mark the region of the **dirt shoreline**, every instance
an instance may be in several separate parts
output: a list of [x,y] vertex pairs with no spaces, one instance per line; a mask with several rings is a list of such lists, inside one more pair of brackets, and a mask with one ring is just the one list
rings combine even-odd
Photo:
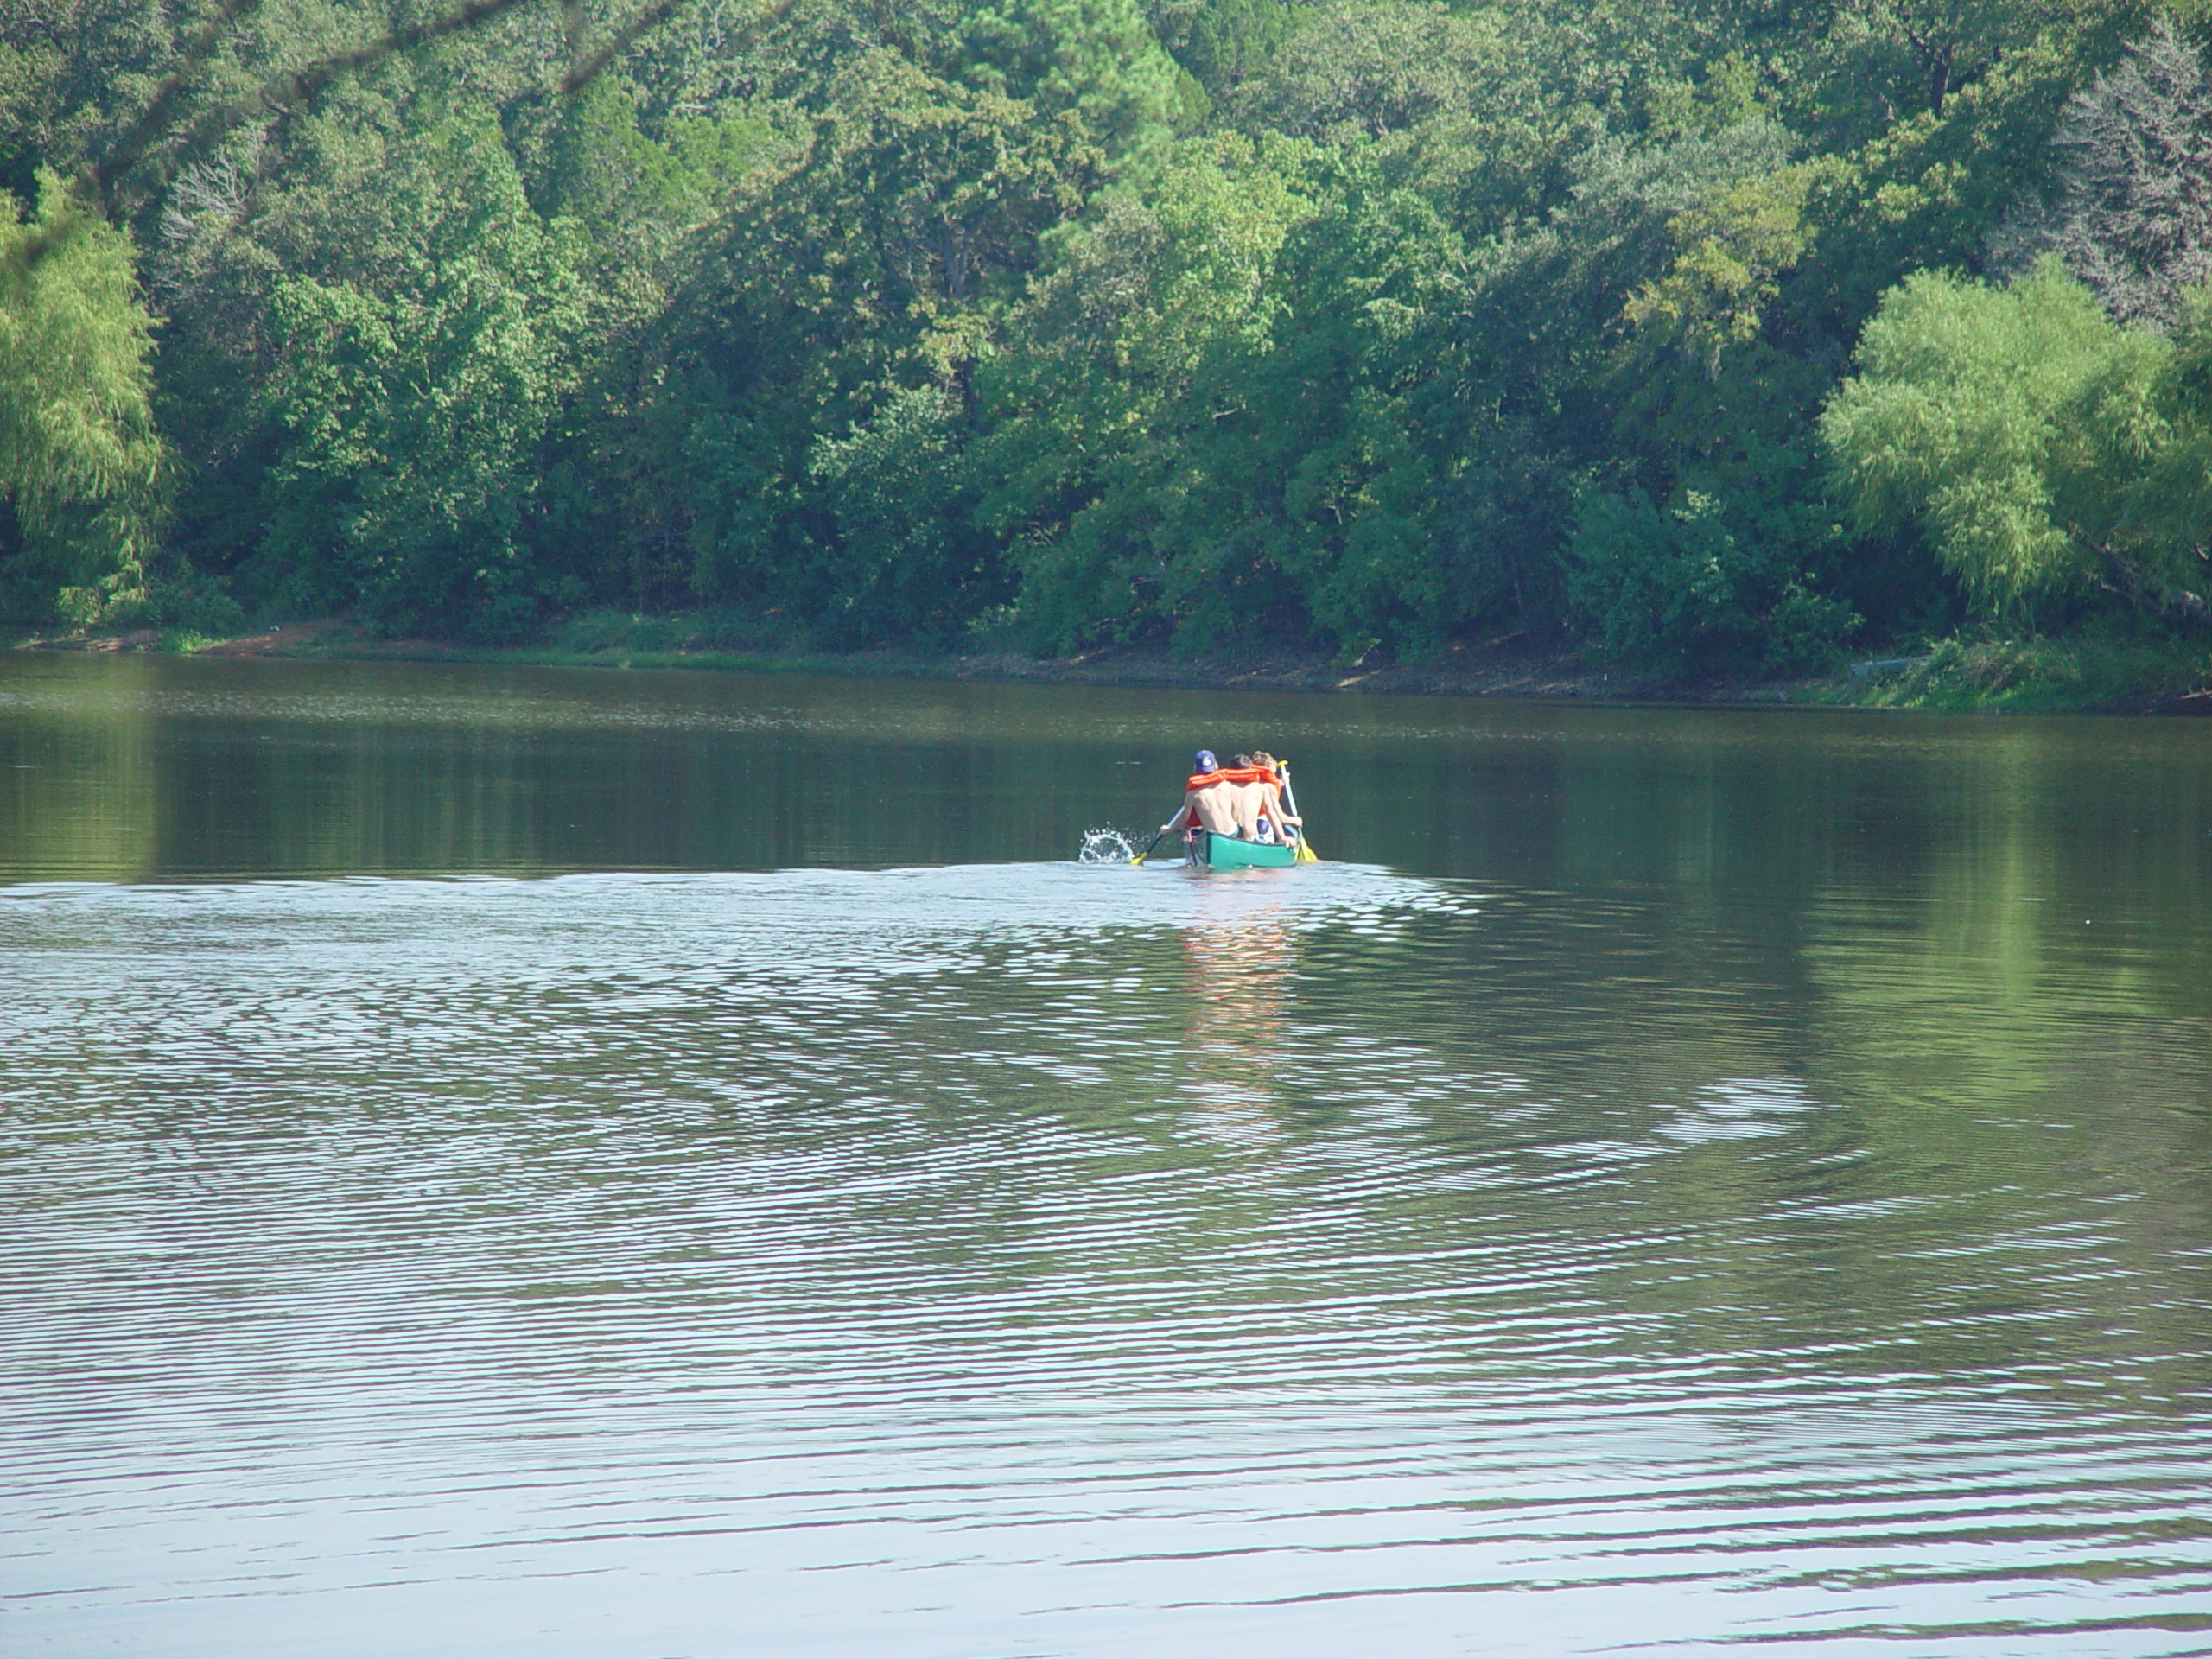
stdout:
[[48,636],[23,640],[18,649],[109,652],[175,652],[201,657],[702,670],[1135,688],[1696,702],[1806,701],[1819,682],[1660,681],[1582,662],[1571,650],[1545,650],[1516,639],[1456,645],[1436,662],[1414,665],[1346,666],[1319,655],[1176,658],[1163,652],[1128,647],[1100,648],[1066,658],[1036,658],[1013,653],[963,653],[934,657],[896,652],[813,652],[613,650],[574,652],[549,646],[486,647],[426,638],[371,639],[341,620],[324,620],[181,648],[156,630],[97,636]]
[[1177,658],[1156,649],[1111,646],[1060,659],[1001,652],[926,656],[893,651],[842,652],[626,648],[565,650],[551,644],[493,648],[429,638],[375,639],[343,619],[321,619],[219,641],[145,630],[107,635],[71,634],[22,639],[18,650],[166,652],[218,658],[410,662],[795,674],[1116,688],[1415,696],[1708,706],[1783,705],[2026,714],[2212,714],[2212,688],[2202,672],[2125,689],[2036,683],[2036,676],[1984,681],[1980,669],[1923,672],[1929,658],[1891,659],[1809,679],[1655,678],[1589,663],[1569,646],[1516,635],[1457,645],[1430,664],[1348,667],[1316,654]]

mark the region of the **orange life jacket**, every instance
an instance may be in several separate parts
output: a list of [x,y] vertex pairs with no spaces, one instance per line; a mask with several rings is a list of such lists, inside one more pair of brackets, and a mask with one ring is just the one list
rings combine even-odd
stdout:
[[1277,781],[1276,772],[1266,767],[1219,769],[1211,773],[1190,775],[1186,783],[1186,789],[1193,791],[1224,783],[1234,784],[1273,783]]

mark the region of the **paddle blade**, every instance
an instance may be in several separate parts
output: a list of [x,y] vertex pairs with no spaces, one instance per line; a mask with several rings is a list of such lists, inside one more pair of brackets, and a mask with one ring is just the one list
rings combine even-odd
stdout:
[[1308,841],[1301,837],[1297,845],[1295,861],[1301,863],[1310,863],[1320,861],[1317,855],[1312,849]]

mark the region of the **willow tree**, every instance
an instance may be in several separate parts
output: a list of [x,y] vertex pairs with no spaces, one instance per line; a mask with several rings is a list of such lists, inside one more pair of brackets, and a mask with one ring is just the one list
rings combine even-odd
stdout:
[[51,172],[41,175],[37,209],[27,222],[16,199],[0,193],[0,607],[33,621],[60,617],[82,624],[115,619],[142,602],[167,467],[150,406],[153,325],[142,301],[130,238],[73,199]]
[[[2038,601],[2106,588],[2142,607],[2202,624],[2212,618],[2201,594],[2205,457],[2196,361],[2203,335],[2192,329],[2186,353],[2154,330],[2115,324],[2087,289],[2050,257],[2005,288],[1940,273],[1919,273],[1890,293],[1864,333],[1855,358],[1858,374],[1838,389],[1821,420],[1840,492],[1866,532],[1919,531],[1968,594],[1992,615],[2027,618]],[[2196,510],[2176,518],[2170,507],[2185,501]]]

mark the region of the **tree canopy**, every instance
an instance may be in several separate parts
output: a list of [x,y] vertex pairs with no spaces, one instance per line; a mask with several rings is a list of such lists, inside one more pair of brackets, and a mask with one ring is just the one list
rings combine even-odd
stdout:
[[2104,607],[2185,628],[2212,619],[2202,604],[2212,99],[2191,8],[2142,0],[988,0],[766,1],[23,0],[0,22],[0,607],[27,621],[346,611],[382,629],[512,640],[574,611],[721,608],[829,645],[1256,647],[1417,659],[1467,637],[1532,632],[1661,671],[1796,671],[1985,613],[2059,617]]

